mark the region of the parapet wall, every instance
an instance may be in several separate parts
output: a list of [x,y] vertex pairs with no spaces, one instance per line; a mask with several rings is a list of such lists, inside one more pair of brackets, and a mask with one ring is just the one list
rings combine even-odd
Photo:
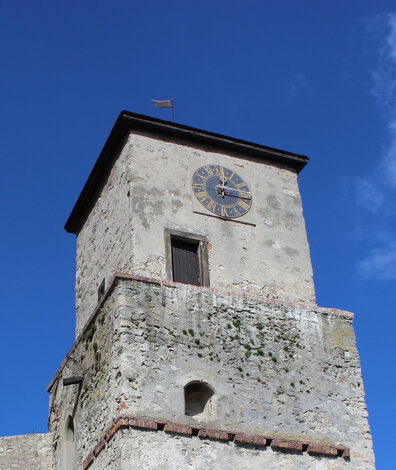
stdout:
[[50,434],[29,434],[25,435],[4,437],[0,438],[0,470],[53,470],[53,465],[52,440]]
[[[130,276],[115,278],[105,298],[72,349],[51,385],[51,430],[57,440],[66,417],[56,414],[56,410],[74,409],[78,447],[76,452],[79,465],[86,461],[96,469],[112,455],[133,455],[133,462],[148,468],[174,468],[162,465],[160,457],[174,447],[178,458],[190,460],[193,470],[203,468],[201,463],[208,461],[212,469],[233,455],[236,461],[251,454],[244,467],[254,469],[263,463],[278,469],[281,461],[288,462],[281,452],[293,450],[305,462],[297,468],[375,468],[359,361],[352,324],[352,315],[347,312],[277,302],[244,294],[238,295],[216,290]],[[214,392],[211,408],[204,416],[187,416],[185,412],[185,386],[193,381],[207,383]],[[162,430],[166,423],[178,423],[188,429],[217,429],[231,438],[220,444],[227,447],[220,451],[219,444],[189,436],[170,442],[173,434],[153,432]],[[136,416],[143,417],[161,425],[146,438],[135,435],[148,431],[125,425],[109,434],[115,421]],[[72,375],[84,375],[84,383],[80,392],[61,389],[61,379]],[[242,442],[242,446],[233,441],[235,436],[244,434],[268,440],[262,446],[262,458],[257,460],[255,443]],[[117,449],[105,438],[114,435],[125,442]],[[148,466],[144,456],[150,448],[157,457]],[[315,457],[309,453],[309,448],[324,449],[325,456]],[[140,453],[136,443],[146,439]],[[202,456],[206,451],[213,456],[208,460]],[[328,463],[318,466],[318,457]],[[284,449],[277,447],[275,442],[283,442]],[[293,449],[287,449],[293,442],[299,444]],[[156,445],[164,445],[162,452]]]

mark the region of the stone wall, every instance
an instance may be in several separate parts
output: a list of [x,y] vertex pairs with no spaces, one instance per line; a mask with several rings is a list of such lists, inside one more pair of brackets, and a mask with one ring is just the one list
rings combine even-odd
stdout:
[[[119,307],[119,297],[112,294],[107,297],[101,309],[95,312],[93,321],[75,343],[49,387],[50,395],[50,409],[49,430],[53,434],[55,449],[55,469],[62,469],[61,463],[63,458],[64,435],[68,417],[72,416],[74,423],[75,461],[81,464],[75,468],[81,468],[82,457],[87,454],[98,436],[102,435],[113,418],[120,410],[120,347],[119,342],[120,324],[114,324],[114,313]],[[84,375],[83,384],[63,386],[63,379]]]
[[[168,228],[206,236],[210,242],[209,263],[211,286],[229,290],[241,290],[269,297],[295,301],[314,302],[315,298],[311,263],[296,172],[238,156],[231,156],[199,148],[194,148],[174,142],[164,142],[153,137],[131,134],[112,170],[100,195],[77,238],[76,308],[78,335],[96,305],[98,287],[104,278],[109,282],[114,272],[119,271],[166,279],[164,229]],[[248,225],[193,212],[190,165],[209,164],[222,165],[245,175],[253,196],[252,212],[256,225]]]
[[0,470],[53,470],[52,437],[48,434],[28,434],[26,435],[4,437],[0,438]]
[[[113,421],[120,416],[144,416],[163,422],[173,422],[192,427],[220,428],[224,431],[251,434],[300,443],[350,449],[350,461],[337,457],[313,457],[305,453],[298,458],[307,459],[297,468],[375,468],[358,356],[355,343],[351,313],[297,304],[283,303],[256,296],[232,294],[219,290],[163,282],[152,280],[117,278],[91,322],[97,328],[87,341],[87,331],[92,331],[92,326],[80,337],[51,386],[51,408],[50,429],[58,439],[64,417],[56,416],[56,410],[75,408],[75,419],[78,442],[77,454],[80,465],[108,434]],[[131,440],[129,430],[117,431],[126,438],[123,454],[139,461],[137,443],[142,443],[141,458],[149,451],[158,456],[148,468],[176,468],[169,458],[168,464],[159,458],[174,447],[175,459],[187,459],[191,469],[204,468],[205,461],[217,468],[223,457],[237,462],[250,455],[243,466],[254,469],[259,464],[272,462],[274,468],[292,461],[269,448],[258,451],[236,449],[234,443],[227,443],[217,452],[218,444],[196,442],[192,438],[169,442],[157,434],[144,443],[145,437]],[[184,406],[184,386],[193,381],[206,382],[214,391],[212,412],[200,417],[186,416]],[[60,384],[63,377],[84,374],[83,396],[73,395]],[[98,462],[108,458],[104,449],[92,462],[93,468],[107,468]],[[95,360],[94,345],[101,356]],[[160,451],[157,447],[162,442],[165,447]]]

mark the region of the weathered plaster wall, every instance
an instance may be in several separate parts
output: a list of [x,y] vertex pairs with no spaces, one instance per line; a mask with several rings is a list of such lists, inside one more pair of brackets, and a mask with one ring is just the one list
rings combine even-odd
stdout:
[[50,434],[28,434],[26,435],[4,437],[0,438],[0,470],[53,470],[52,438]]
[[[81,468],[83,456],[87,454],[97,436],[104,432],[108,424],[119,411],[120,403],[120,347],[119,343],[120,323],[114,324],[114,314],[119,306],[119,297],[110,295],[88,328],[75,344],[67,357],[59,372],[59,376],[53,381],[50,387],[50,410],[49,429],[54,439],[56,469],[62,469],[61,465],[63,448],[64,434],[68,416],[72,416],[74,420],[76,462],[81,464],[75,468]],[[76,385],[63,386],[63,378],[82,375],[84,379],[82,386]]]
[[[104,436],[114,418],[121,415],[146,416],[161,420],[267,435],[316,443],[347,446],[351,449],[351,462],[328,459],[324,464],[310,456],[300,468],[375,468],[358,356],[350,316],[343,314],[271,302],[263,298],[227,294],[208,289],[181,285],[171,286],[126,279],[117,281],[113,293],[104,303],[95,320],[97,327],[85,354],[85,339],[77,344],[60,376],[77,375],[88,371],[84,381],[88,386],[82,401],[76,408],[76,425],[79,429],[78,458],[83,460]],[[192,380],[206,381],[215,391],[213,415],[203,421],[184,415],[184,386]],[[193,439],[165,445],[164,456],[173,445],[178,459],[186,458],[193,469],[203,468],[204,462],[220,462],[221,456],[214,457],[217,444],[195,444]],[[244,467],[254,469],[259,462],[287,465],[288,458],[269,451],[251,452],[252,458]],[[67,390],[53,387],[52,410],[71,408],[77,397]],[[219,455],[239,461],[244,450],[235,451],[228,443]],[[154,441],[153,456],[157,451],[155,442],[165,437],[154,437],[144,444],[142,438],[142,459]],[[101,358],[97,367],[89,349],[96,341]],[[129,447],[129,440],[124,450],[137,460],[137,446]],[[163,464],[159,451],[150,468]],[[51,429],[56,435],[60,430],[53,424],[60,418],[51,417]]]
[[[211,245],[209,256],[211,286],[234,290],[241,289],[274,298],[297,301],[314,302],[315,296],[309,250],[296,174],[292,171],[253,161],[139,135],[131,134],[115,165],[99,198],[78,236],[77,245],[76,301],[77,315],[77,333],[81,330],[97,302],[97,290],[104,277],[108,282],[115,271],[127,272],[165,279],[165,257],[164,228],[168,228],[185,231],[207,236]],[[204,215],[193,212],[189,165],[196,161],[204,163],[219,164],[244,173],[251,188],[256,226],[247,225]]]

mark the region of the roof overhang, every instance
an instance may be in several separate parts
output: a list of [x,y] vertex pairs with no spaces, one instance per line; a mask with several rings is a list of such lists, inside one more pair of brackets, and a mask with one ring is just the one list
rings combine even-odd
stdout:
[[65,225],[66,232],[78,234],[101,192],[111,170],[130,133],[148,135],[153,138],[181,143],[195,147],[204,147],[205,149],[235,155],[241,158],[247,158],[287,168],[299,173],[309,161],[308,157],[219,134],[202,130],[188,126],[122,110],[103,148]]

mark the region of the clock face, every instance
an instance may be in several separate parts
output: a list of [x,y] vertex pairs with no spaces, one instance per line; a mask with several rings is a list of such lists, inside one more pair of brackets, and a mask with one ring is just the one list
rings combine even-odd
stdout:
[[199,168],[194,172],[192,179],[192,189],[199,202],[209,211],[218,216],[226,218],[236,218],[241,217],[249,211],[252,205],[252,196],[248,186],[239,175],[227,168],[216,165],[207,165]]

